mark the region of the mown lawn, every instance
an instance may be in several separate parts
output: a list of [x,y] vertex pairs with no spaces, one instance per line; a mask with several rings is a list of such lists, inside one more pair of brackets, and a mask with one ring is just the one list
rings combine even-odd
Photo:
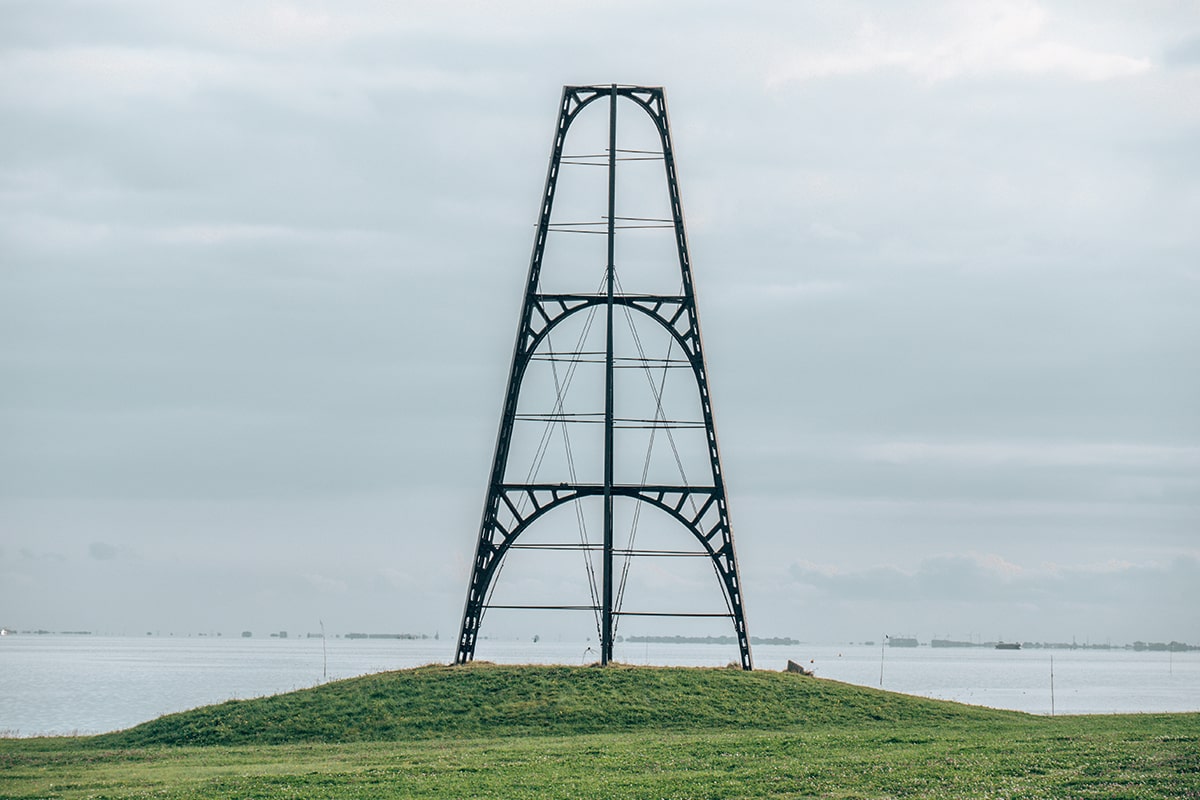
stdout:
[[[1044,718],[929,701],[795,676],[718,670],[605,670],[499,667],[388,673],[297,693],[185,712],[116,735],[0,741],[0,798],[734,798],[743,797],[1200,798],[1200,714]],[[347,703],[360,692],[378,700],[347,741],[337,741],[322,707],[343,721],[352,717]],[[378,693],[386,686],[399,698],[386,711]],[[178,731],[186,731],[191,744],[161,743]],[[582,730],[588,718],[598,722],[590,730],[622,729],[612,734]],[[750,714],[737,715],[737,699],[746,700]],[[277,743],[281,729],[299,741]],[[496,710],[518,702],[508,717]],[[491,727],[491,735],[479,731],[481,719]]]

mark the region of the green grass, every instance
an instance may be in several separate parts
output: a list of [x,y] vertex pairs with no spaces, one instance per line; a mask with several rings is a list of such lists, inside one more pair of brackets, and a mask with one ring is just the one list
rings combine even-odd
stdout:
[[231,702],[173,715],[122,732],[95,737],[0,740],[0,798],[340,798],[509,797],[552,798],[913,797],[1200,798],[1200,714],[1044,718],[915,698],[796,675],[709,669],[522,667],[475,666],[464,668],[431,667],[357,678],[275,697]]
[[760,730],[869,721],[941,723],[956,720],[1023,718],[1014,712],[999,712],[773,672],[746,672],[739,669],[690,669],[622,667],[501,666],[478,664],[467,667],[436,666],[370,675],[267,698],[230,702],[163,717],[124,732],[95,737],[94,742],[107,747],[141,747],[155,745],[224,745],[370,741],[443,737],[570,736],[600,732],[738,730],[746,726]]

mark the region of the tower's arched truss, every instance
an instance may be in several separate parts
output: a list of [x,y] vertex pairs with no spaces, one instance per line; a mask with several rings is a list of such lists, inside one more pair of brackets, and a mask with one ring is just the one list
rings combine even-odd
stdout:
[[[456,664],[473,659],[483,616],[489,608],[588,608],[597,613],[602,664],[613,659],[614,619],[623,615],[728,617],[732,622],[744,670],[753,666],[712,408],[665,98],[662,87],[612,86],[564,86],[527,281],[525,295],[457,648]],[[520,419],[518,404],[529,367],[555,328],[584,314],[603,315],[607,325],[605,351],[588,354],[605,365],[604,476],[603,482],[519,482],[507,477],[515,426]],[[704,431],[708,463],[704,480],[665,484],[621,483],[614,481],[614,429],[635,421],[666,430],[676,423],[665,418],[624,420],[614,413],[613,311],[651,323],[666,333],[680,355],[675,359],[656,359],[690,372],[698,394],[701,419],[686,425]],[[659,554],[614,546],[613,503],[619,497],[658,508],[690,532],[700,547],[694,554],[710,559],[723,593],[725,613],[623,611],[614,607],[614,559]],[[608,214],[591,232],[607,235],[607,264],[601,289],[591,293],[545,293],[542,288],[543,259],[548,239],[556,230],[552,215],[563,164],[568,132],[584,110],[603,99],[609,101],[608,149],[590,166],[608,166]],[[594,498],[603,501],[603,544],[587,546],[601,554],[602,591],[596,591],[590,606],[538,606],[490,605],[489,598],[505,555],[524,546],[517,539],[553,508]],[[620,291],[614,263],[618,230],[648,225],[673,229],[680,288],[677,294],[633,294]],[[664,166],[670,216],[652,220],[618,216],[616,186],[618,161],[660,159]],[[654,151],[619,151],[617,110],[630,103],[652,121],[661,147]],[[573,422],[560,413],[545,415],[547,424]]]

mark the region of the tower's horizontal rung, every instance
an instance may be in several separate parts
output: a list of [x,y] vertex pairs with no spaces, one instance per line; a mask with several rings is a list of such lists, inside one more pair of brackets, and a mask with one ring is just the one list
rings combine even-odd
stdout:
[[[538,293],[533,296],[541,302],[593,302],[606,299],[607,295],[603,293],[558,293],[554,294]],[[689,299],[679,295],[666,295],[626,292],[614,292],[614,300],[642,300],[662,302],[668,304],[676,305],[685,303]]]
[[695,428],[706,428],[705,423],[701,421],[688,420],[644,419],[629,418],[625,419],[621,418],[614,419],[615,427],[666,427],[686,429]]
[[[546,413],[544,414],[519,414],[514,417],[515,421],[528,422],[537,422],[603,425],[607,422],[603,419],[597,419],[593,413]],[[704,429],[706,424],[698,421],[676,420],[629,419],[614,419],[614,428],[621,429],[648,429],[655,428],[662,429],[666,428],[675,429]]]
[[[564,551],[602,552],[604,548],[601,543],[522,543],[509,545],[510,550]],[[618,549],[612,551],[615,556],[626,557],[694,557],[711,558],[710,554],[704,551],[649,549]]]
[[581,417],[603,417],[604,412],[534,412],[530,413],[520,414],[515,415],[516,419],[537,421],[546,419],[555,420],[566,417],[568,418]]
[[[589,230],[585,228],[561,228],[554,224],[546,225],[546,230],[553,234],[594,234],[600,236],[608,236],[608,230]],[[674,228],[674,224],[667,224],[663,225],[655,224],[653,225],[613,225],[613,230],[645,230],[649,228]]]
[[634,369],[647,370],[652,369],[656,370],[661,369],[689,369],[692,367],[687,362],[675,363],[663,363],[626,364],[614,364],[614,369]]
[[703,424],[668,424],[661,423],[657,424],[623,424],[613,425],[614,429],[625,430],[643,430],[660,429],[683,430],[701,429],[705,427]]
[[600,606],[590,605],[504,605],[488,604],[483,606],[484,609],[535,610],[557,610],[580,611],[595,611],[600,610]]
[[720,613],[678,612],[654,612],[618,611],[614,610],[612,615],[617,616],[671,617],[717,618],[732,618],[734,615],[727,612]]
[[[614,369],[681,368],[691,368],[691,362],[685,359],[645,358],[629,357],[615,357],[613,362],[632,362],[630,363],[614,363]],[[606,363],[603,353],[592,353],[583,352],[575,353],[536,354],[530,357],[530,361],[568,363],[579,363],[602,364]]]
[[603,545],[598,543],[594,544],[572,543],[524,543],[510,545],[510,549],[525,550],[566,551],[603,551]]
[[687,359],[662,358],[639,356],[614,356],[614,362],[620,362],[624,361],[633,362],[640,364],[678,364],[689,365],[692,363]]
[[[607,230],[592,230],[581,227],[572,227],[565,223],[561,224],[552,223],[547,226],[548,231],[554,233],[577,233],[586,234],[607,235]],[[674,223],[666,224],[626,225],[615,225],[613,230],[657,229],[674,228]],[[589,225],[594,223],[580,223],[581,226]]]
[[[609,156],[607,152],[597,154],[584,154],[564,155],[560,156],[560,164],[570,164],[594,166],[607,166]],[[616,153],[631,153],[636,155],[617,156],[615,160],[620,161],[647,161],[662,160],[664,156],[661,152],[640,150],[626,150],[618,149]],[[589,160],[588,159],[604,159],[603,163]]]
[[[612,488],[614,493],[623,495],[638,494],[686,494],[709,495],[716,493],[716,486],[694,485],[628,484],[614,484]],[[507,491],[575,491],[586,494],[603,494],[604,485],[597,483],[576,483],[562,482],[558,483],[501,483],[497,488]]]
[[534,356],[529,360],[533,361],[567,363],[577,363],[604,364],[607,362],[602,358],[579,356]]

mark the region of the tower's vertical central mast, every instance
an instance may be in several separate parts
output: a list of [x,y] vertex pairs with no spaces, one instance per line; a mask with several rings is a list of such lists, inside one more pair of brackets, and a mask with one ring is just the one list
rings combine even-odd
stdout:
[[614,464],[614,351],[613,328],[615,267],[615,227],[617,131],[617,85],[611,86],[608,161],[608,176],[606,308],[605,407],[604,482],[603,582],[602,603],[601,663],[606,666],[612,658],[613,646],[613,557],[614,537],[613,502]]

